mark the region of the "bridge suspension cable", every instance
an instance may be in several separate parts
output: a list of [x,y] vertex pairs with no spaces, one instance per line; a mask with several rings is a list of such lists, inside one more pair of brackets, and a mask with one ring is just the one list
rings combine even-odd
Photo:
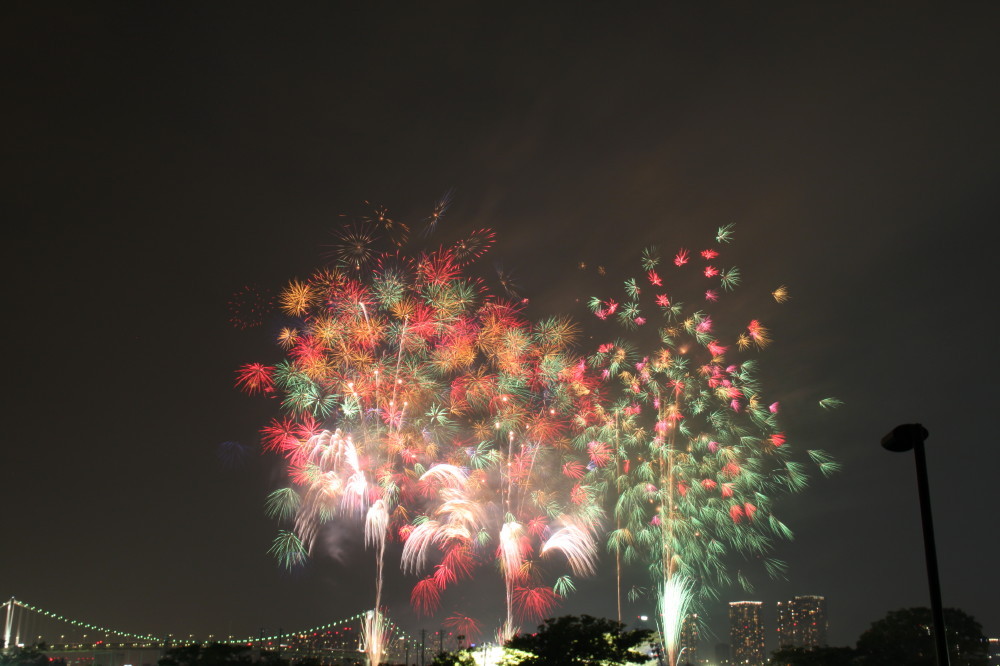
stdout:
[[[164,646],[185,641],[174,638],[172,634],[165,634],[160,636],[114,629],[67,617],[55,612],[40,608],[12,597],[3,605],[5,616],[4,648],[35,642],[21,639],[33,633],[40,641],[44,636],[30,631],[28,627],[32,615],[66,625],[77,630],[119,637],[129,642]],[[364,611],[342,619],[298,631],[282,632],[270,635],[263,634],[241,638],[228,637],[224,640],[210,637],[208,641],[192,639],[188,642],[204,643],[214,642],[238,645],[267,645],[298,641],[346,629],[353,623],[360,623],[369,611]],[[396,641],[416,646],[419,641],[386,617],[387,624]],[[101,644],[106,641],[89,640],[89,635],[74,636],[69,640],[65,640],[66,633],[61,634],[59,644],[80,643]],[[57,641],[47,641],[53,645]]]

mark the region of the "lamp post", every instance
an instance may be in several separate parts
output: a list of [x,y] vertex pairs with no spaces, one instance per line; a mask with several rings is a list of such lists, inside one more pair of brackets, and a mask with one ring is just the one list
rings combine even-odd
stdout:
[[924,442],[929,433],[921,424],[904,424],[898,426],[882,438],[881,443],[884,449],[894,452],[905,452],[913,449],[915,457],[926,565],[930,591],[937,661],[940,666],[949,666],[949,660],[934,536]]

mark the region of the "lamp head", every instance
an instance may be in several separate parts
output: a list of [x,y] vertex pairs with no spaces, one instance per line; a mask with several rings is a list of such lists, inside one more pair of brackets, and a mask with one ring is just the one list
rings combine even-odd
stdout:
[[881,441],[883,448],[895,452],[903,452],[911,450],[918,444],[922,444],[926,439],[929,433],[921,424],[902,424],[893,429],[890,433],[884,436]]

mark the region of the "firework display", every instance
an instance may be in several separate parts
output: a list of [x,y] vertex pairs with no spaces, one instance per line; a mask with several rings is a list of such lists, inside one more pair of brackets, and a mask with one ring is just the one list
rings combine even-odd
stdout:
[[250,285],[244,285],[232,295],[228,302],[230,315],[229,322],[237,328],[244,329],[259,327],[273,308],[273,296],[266,290]]
[[[271,550],[288,567],[302,563],[314,549],[325,525],[335,523],[358,530],[375,559],[374,604],[362,628],[370,663],[380,663],[389,636],[382,601],[382,579],[389,552],[398,553],[401,571],[416,578],[410,599],[417,613],[434,614],[449,586],[470,580],[478,567],[495,567],[503,578],[503,615],[495,634],[501,642],[516,633],[519,624],[544,617],[575,587],[574,578],[596,573],[604,542],[613,553],[619,582],[623,566],[639,562],[649,569],[665,642],[673,662],[676,633],[691,601],[730,581],[729,555],[761,559],[769,572],[779,574],[783,564],[770,556],[775,541],[791,537],[789,529],[773,514],[775,498],[806,486],[806,466],[793,459],[777,420],[778,404],[767,404],[756,376],[754,355],[770,343],[770,331],[757,319],[727,338],[700,305],[717,303],[741,283],[739,269],[720,268],[733,228],[721,228],[712,247],[695,254],[683,249],[666,263],[653,248],[643,253],[641,277],[627,279],[623,295],[594,297],[589,306],[602,325],[620,324],[621,332],[584,356],[575,354],[581,326],[562,315],[531,322],[524,314],[509,273],[498,267],[500,296],[470,272],[495,242],[494,231],[481,229],[452,244],[415,248],[437,232],[452,197],[446,195],[416,232],[381,208],[341,225],[326,253],[328,263],[304,279],[291,280],[275,301],[287,321],[274,338],[286,357],[276,364],[248,363],[237,370],[237,388],[279,400],[283,413],[261,431],[264,447],[286,458],[289,484],[269,496],[268,512],[286,523]],[[705,285],[694,308],[676,301],[668,271],[699,271]],[[445,623],[472,637],[482,625],[457,609]],[[824,453],[809,452],[824,474],[837,467]],[[784,285],[772,293],[778,304],[789,299]]]
[[[367,221],[346,226],[333,263],[303,280],[292,280],[278,298],[283,313],[296,321],[279,330],[276,341],[287,357],[273,366],[250,362],[237,371],[237,386],[248,393],[266,393],[280,400],[284,415],[263,428],[264,447],[286,457],[290,485],[269,496],[269,512],[291,524],[276,539],[272,552],[289,567],[302,562],[314,548],[324,524],[334,521],[361,529],[377,563],[374,607],[364,631],[371,663],[380,659],[382,576],[388,540],[402,541],[400,565],[405,573],[421,576],[412,591],[413,608],[422,613],[434,613],[447,587],[471,576],[476,567],[495,561],[504,578],[506,615],[497,633],[502,640],[514,634],[520,621],[541,619],[574,585],[568,573],[547,584],[545,570],[560,568],[581,576],[594,573],[603,494],[584,479],[592,457],[573,443],[582,415],[595,412],[593,377],[584,360],[569,353],[577,328],[561,317],[530,324],[515,304],[491,296],[482,282],[463,271],[489,248],[494,233],[483,229],[454,244],[409,254],[395,245],[380,253],[375,248],[387,230]],[[444,208],[439,204],[427,227],[438,225]]]
[[[605,378],[604,418],[582,434],[596,446],[608,449],[613,459],[614,525],[607,542],[616,557],[616,567],[638,561],[648,567],[665,647],[673,665],[680,627],[692,604],[732,581],[732,560],[760,561],[771,576],[781,575],[785,564],[770,556],[776,541],[791,538],[791,530],[773,513],[776,498],[803,489],[807,482],[806,465],[796,460],[777,421],[778,403],[768,403],[757,378],[756,353],[772,342],[767,328],[755,318],[737,332],[722,332],[705,308],[729,297],[742,281],[739,269],[721,267],[734,227],[720,227],[712,246],[696,253],[681,248],[670,261],[663,261],[656,247],[643,251],[640,276],[626,279],[622,293],[613,298],[592,297],[588,306],[600,321],[616,324],[625,335],[602,343],[588,361]],[[837,464],[822,450],[807,453],[824,475],[837,470]],[[690,284],[693,276],[696,288],[694,301],[681,303],[672,287]],[[789,298],[784,285],[772,293],[778,304]],[[748,590],[749,582],[740,568],[735,581]],[[827,409],[841,404],[833,398],[820,402]]]

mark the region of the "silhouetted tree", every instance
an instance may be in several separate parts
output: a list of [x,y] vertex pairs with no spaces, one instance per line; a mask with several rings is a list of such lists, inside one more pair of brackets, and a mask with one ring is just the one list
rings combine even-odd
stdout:
[[42,651],[46,649],[45,643],[41,643],[26,647],[20,647],[0,652],[0,666],[65,666],[66,660],[61,658],[50,660],[48,656]]
[[304,658],[299,658],[292,661],[292,666],[323,666],[323,662],[319,659],[315,657],[302,657]]
[[[874,623],[858,640],[857,651],[864,666],[935,666],[936,660],[932,614],[929,608],[911,608],[888,612],[886,617]],[[986,666],[988,662],[987,643],[979,623],[959,609],[943,609],[951,666]]]
[[289,660],[281,656],[279,652],[273,651],[262,651],[256,663],[259,666],[289,666]]
[[620,664],[645,662],[647,657],[634,648],[649,639],[652,632],[646,629],[626,630],[624,624],[612,620],[583,615],[546,619],[535,634],[519,634],[506,643],[507,647],[525,651],[535,655],[522,661],[523,666],[564,666],[575,665],[582,666],[612,663]]
[[167,650],[158,662],[158,666],[234,666],[252,663],[250,647],[244,646],[237,646],[220,643],[212,643],[207,646],[195,645],[181,646]]
[[430,666],[476,666],[476,663],[469,650],[462,649],[451,652],[441,652],[436,655]]
[[797,647],[785,647],[774,652],[771,661],[771,666],[851,666],[856,663],[857,653],[852,647],[817,647],[813,648]]

